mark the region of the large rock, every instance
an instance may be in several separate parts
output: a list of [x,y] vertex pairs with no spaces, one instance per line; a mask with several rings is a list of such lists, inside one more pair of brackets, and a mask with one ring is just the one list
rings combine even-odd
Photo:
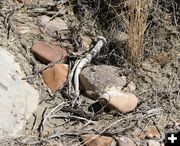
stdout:
[[0,128],[0,139],[4,139],[10,136],[14,136],[19,132],[21,131],[24,125],[27,121],[36,108],[38,104],[39,99],[39,95],[36,90],[32,87],[25,81],[24,81],[20,79],[24,76],[20,69],[19,65],[15,62],[14,61],[14,57],[9,52],[4,49],[0,48],[0,69],[1,67],[0,76]]
[[[87,95],[88,96],[96,100],[98,97],[99,102],[100,102],[110,109],[114,109],[114,108],[120,112],[125,113],[132,111],[136,108],[138,101],[137,97],[132,93],[125,93],[125,92],[121,90],[125,87],[127,88],[126,76],[120,76],[119,73],[119,69],[116,67],[105,65],[101,65],[97,66],[87,67],[81,71],[80,80],[84,88]],[[133,87],[134,91],[135,87]]]
[[96,66],[93,66],[84,68],[81,73],[80,76],[80,80],[84,88],[87,95],[88,96],[96,100],[102,93],[110,89],[120,90],[127,84],[125,76],[120,76],[119,72],[119,68],[111,66],[105,65],[100,65]]

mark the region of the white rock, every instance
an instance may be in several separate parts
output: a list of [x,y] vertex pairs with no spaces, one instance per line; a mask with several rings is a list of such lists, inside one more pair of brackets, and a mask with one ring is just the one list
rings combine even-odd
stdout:
[[0,69],[1,67],[0,76],[0,128],[0,139],[4,139],[8,137],[15,136],[22,129],[27,120],[31,115],[38,105],[39,95],[36,90],[32,87],[25,81],[24,81],[20,79],[24,76],[20,69],[18,63],[14,62],[14,56],[4,49],[0,48]]

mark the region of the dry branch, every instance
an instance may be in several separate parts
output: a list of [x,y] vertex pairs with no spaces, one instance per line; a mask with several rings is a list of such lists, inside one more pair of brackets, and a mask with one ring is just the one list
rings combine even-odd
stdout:
[[80,61],[79,61],[78,65],[76,64],[74,64],[78,66],[76,67],[73,75],[74,79],[73,81],[74,85],[75,93],[75,100],[73,105],[74,105],[79,97],[79,77],[80,73],[84,66],[85,66],[89,63],[90,63],[93,58],[100,52],[102,47],[103,47],[104,43],[106,43],[106,39],[104,37],[101,36],[97,37],[98,42],[97,43],[94,47],[88,55],[87,53],[87,56]]

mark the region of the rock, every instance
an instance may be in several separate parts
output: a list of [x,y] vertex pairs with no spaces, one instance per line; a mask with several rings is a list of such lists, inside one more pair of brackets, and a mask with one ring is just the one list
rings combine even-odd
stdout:
[[81,135],[81,138],[85,146],[116,146],[116,144],[115,140],[111,137],[103,136],[92,134],[84,134],[86,135]]
[[148,138],[160,138],[160,133],[156,126],[151,126],[147,127],[145,131],[147,139]]
[[128,39],[128,34],[127,33],[118,31],[115,36],[115,39],[121,42],[123,41],[127,41]]
[[88,96],[95,100],[98,98],[99,102],[103,104],[107,104],[108,102],[108,108],[112,109],[112,107],[113,107],[119,111],[124,113],[129,112],[134,110],[137,105],[138,99],[137,101],[137,97],[134,94],[130,93],[126,93],[122,92],[122,88],[127,84],[125,76],[121,76],[118,74],[119,70],[117,67],[110,66],[106,65],[99,65],[97,66],[87,67],[83,69],[80,75],[80,80],[84,88],[87,95]]
[[42,71],[42,76],[45,82],[49,88],[53,91],[57,91],[58,89],[62,88],[67,79],[68,71],[68,66],[65,64],[57,64],[55,65],[51,68],[45,69],[47,70]]
[[118,146],[136,146],[136,144],[134,143],[132,139],[125,137],[121,137],[118,142]]
[[137,129],[135,129],[134,134],[135,137],[139,137],[140,139],[151,138],[149,139],[156,138],[160,138],[160,133],[158,129],[157,130],[156,126],[150,126],[146,127],[147,128],[143,131],[140,129],[135,128]]
[[38,104],[39,100],[39,95],[37,91],[25,81],[20,79],[24,78],[24,74],[21,72],[19,64],[14,61],[14,56],[11,54],[6,50],[2,48],[0,48],[0,69],[1,67],[0,76],[0,128],[0,139],[5,139],[8,137],[12,137],[17,136],[17,133],[22,134],[21,131],[22,130],[24,125],[35,110]]
[[88,49],[90,49],[92,43],[92,39],[88,36],[83,36],[82,39],[82,43],[83,47],[87,50]]
[[124,93],[121,91],[107,91],[107,92],[103,94],[98,98],[99,102],[101,102],[101,103],[106,105],[108,102],[108,106],[109,105],[113,107],[119,111],[119,112],[126,113],[132,111],[136,108],[138,102],[137,98],[134,94],[130,93]]
[[103,92],[109,90],[120,90],[127,84],[125,76],[121,76],[117,73],[119,73],[119,68],[111,66],[105,65],[99,65],[97,66],[85,67],[82,71],[80,75],[80,81],[83,86],[88,97],[92,97],[91,98],[96,100],[102,93]]
[[151,64],[147,63],[148,62],[143,62],[141,66],[143,70],[148,71],[152,71],[152,67]]
[[40,26],[41,27],[43,28],[42,31],[53,37],[57,37],[57,36],[61,31],[69,29],[68,28],[68,27],[66,23],[60,18],[56,17],[55,19],[51,20],[51,18],[47,16],[43,15],[44,16],[39,16],[38,18],[38,22]]
[[176,127],[180,127],[180,119],[175,121],[174,122]]
[[42,42],[35,42],[32,47],[31,51],[38,59],[44,63],[49,63],[58,61],[62,59],[62,62],[67,56],[67,52],[65,50],[58,46],[54,45],[49,45]]
[[148,140],[148,146],[160,146],[160,143],[154,140]]
[[22,3],[24,2],[26,4],[31,4],[32,2],[32,0],[16,0],[17,2]]

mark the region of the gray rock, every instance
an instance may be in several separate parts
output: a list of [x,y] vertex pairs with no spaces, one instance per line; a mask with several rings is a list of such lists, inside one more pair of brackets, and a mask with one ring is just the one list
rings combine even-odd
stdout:
[[152,67],[151,64],[147,63],[148,62],[143,62],[142,65],[142,69],[146,71],[152,71]]
[[1,67],[0,76],[0,128],[0,139],[4,139],[8,137],[15,136],[22,130],[24,125],[26,122],[38,105],[39,95],[36,90],[32,87],[25,81],[24,81],[20,79],[24,76],[21,71],[18,63],[14,62],[14,56],[4,49],[0,48],[0,69]]
[[97,66],[93,66],[87,67],[83,69],[80,75],[80,79],[81,83],[83,86],[87,95],[88,96],[94,99],[96,99],[104,92],[111,90],[120,90],[127,84],[125,76],[121,76],[119,73],[119,68],[113,66],[103,65],[99,65]]
[[67,30],[68,28],[67,24],[60,18],[56,17],[55,19],[51,20],[51,18],[45,15],[41,16],[39,16],[38,19],[38,23],[40,26],[41,28],[42,26],[42,31],[47,33],[49,35],[53,37],[57,37],[57,33],[59,33],[64,30]]

